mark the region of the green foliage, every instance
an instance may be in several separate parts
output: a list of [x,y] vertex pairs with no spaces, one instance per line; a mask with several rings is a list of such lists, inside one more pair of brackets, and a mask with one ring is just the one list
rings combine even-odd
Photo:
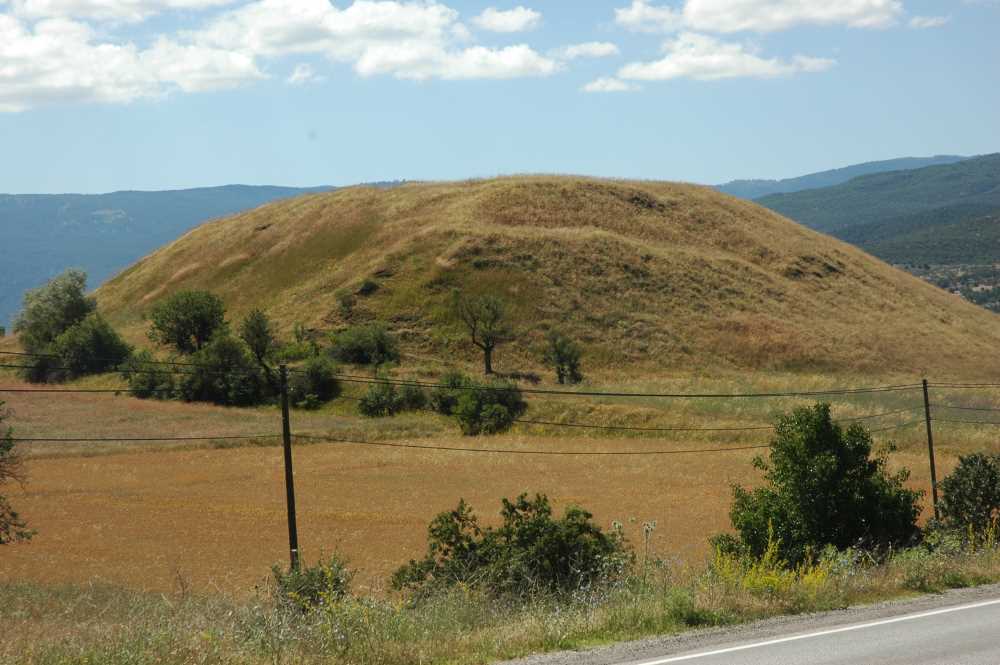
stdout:
[[841,549],[853,546],[872,548],[904,545],[917,534],[918,500],[922,493],[904,487],[909,472],[904,470],[892,475],[887,472],[885,455],[872,459],[872,437],[861,425],[855,424],[845,431],[831,421],[829,404],[819,404],[811,408],[804,407],[778,419],[775,437],[772,441],[769,464],[758,457],[754,465],[764,471],[765,486],[749,491],[735,486],[730,516],[744,548],[755,557],[763,556],[775,536],[780,557],[795,567],[828,545]]
[[223,333],[218,335],[190,357],[194,365],[178,380],[178,393],[185,401],[201,401],[230,406],[246,406],[258,404],[270,397],[271,392],[261,369],[251,357],[243,342]]
[[341,391],[341,386],[335,375],[337,370],[336,365],[330,360],[322,356],[313,356],[306,361],[304,365],[289,373],[288,388],[290,402],[297,408],[317,408],[320,404],[330,401],[339,395]]
[[157,363],[152,353],[146,350],[139,350],[131,355],[122,366],[121,371],[122,378],[128,383],[130,392],[133,396],[143,399],[151,398],[160,399],[170,399],[174,397],[176,388],[173,373],[167,366]]
[[392,586],[397,589],[409,589],[423,594],[458,584],[480,588],[491,593],[525,595],[543,592],[570,592],[609,580],[622,574],[632,558],[618,532],[606,533],[593,523],[591,514],[579,507],[569,507],[562,518],[554,518],[547,496],[538,494],[533,500],[523,494],[513,501],[503,498],[501,514],[503,522],[499,528],[481,527],[471,508],[462,499],[455,510],[440,513],[430,524],[428,530],[428,552],[421,561],[412,560],[393,574]]
[[453,415],[460,396],[465,392],[464,388],[474,385],[474,380],[458,370],[450,370],[442,376],[438,382],[439,387],[432,390],[428,400],[430,408],[443,415]]
[[583,379],[580,369],[581,350],[578,344],[560,332],[553,330],[547,334],[547,345],[544,357],[545,362],[554,369],[559,384],[569,383],[574,384],[580,383]]
[[104,319],[96,312],[92,312],[86,318],[70,327],[57,337],[52,346],[53,352],[57,357],[61,367],[66,369],[58,370],[57,376],[61,379],[101,373],[114,370],[130,356],[132,349]]
[[40,287],[26,292],[23,301],[23,309],[14,321],[14,330],[20,337],[20,342],[29,353],[46,353],[50,345],[65,331],[82,320],[97,308],[95,300],[85,296],[86,274],[78,270],[68,270]]
[[976,454],[959,457],[959,463],[955,470],[939,484],[942,495],[939,505],[942,523],[948,528],[964,530],[970,528],[979,533],[986,531],[1000,515],[1000,455]]
[[184,290],[173,294],[154,306],[150,315],[152,324],[148,334],[152,341],[173,347],[181,353],[190,354],[201,350],[225,325],[225,308],[221,298],[208,291]]
[[350,327],[332,336],[334,357],[343,362],[362,365],[373,365],[377,367],[385,363],[399,361],[400,355],[397,341],[384,324],[376,322],[370,324]]
[[515,384],[504,381],[496,381],[483,385],[474,384],[472,389],[462,390],[459,396],[453,412],[461,427],[464,435],[488,435],[501,433],[508,430],[516,419],[525,413],[527,406],[520,391]]
[[427,408],[429,398],[426,392],[419,386],[409,384],[405,384],[399,387],[398,394],[398,402],[400,411],[418,411]]
[[244,317],[239,326],[239,336],[246,345],[250,352],[260,365],[265,365],[267,361],[277,349],[278,343],[269,317],[260,309],[254,309]]
[[358,294],[363,296],[367,296],[372,294],[376,292],[379,288],[378,283],[371,279],[365,279],[361,284],[358,289]]
[[394,415],[401,410],[401,403],[399,395],[394,384],[386,382],[378,382],[370,385],[366,393],[358,403],[358,410],[361,415],[368,417],[386,417]]
[[347,566],[344,560],[337,555],[333,555],[326,561],[313,566],[303,566],[296,570],[285,571],[277,566],[272,567],[275,584],[275,593],[278,603],[283,606],[308,611],[320,606],[337,602],[350,595],[350,587],[354,574]]
[[468,333],[471,343],[483,351],[484,365],[484,372],[487,376],[493,373],[492,356],[494,349],[499,345],[513,339],[513,331],[506,303],[500,298],[494,295],[465,296],[456,291],[453,295],[452,307],[455,316],[462,324]]
[[[4,403],[0,400],[0,487],[11,481],[23,482],[24,478],[22,467],[22,460],[15,447],[10,428],[5,427],[4,423],[5,413],[3,408]],[[0,545],[27,540],[34,534],[4,496],[0,493]]]
[[356,296],[348,290],[342,289],[335,292],[335,298],[338,304],[338,310],[342,318],[349,318],[353,313],[354,307],[356,303]]

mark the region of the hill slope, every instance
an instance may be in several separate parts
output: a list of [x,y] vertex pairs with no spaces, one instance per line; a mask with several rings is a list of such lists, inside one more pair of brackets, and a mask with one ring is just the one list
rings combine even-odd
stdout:
[[968,158],[950,155],[940,155],[926,158],[902,158],[864,163],[780,180],[763,179],[735,180],[716,187],[721,191],[741,198],[756,199],[771,194],[796,192],[809,189],[828,187],[840,184],[859,176],[890,171],[913,169],[934,165],[955,163]]
[[[179,288],[210,288],[224,297],[234,318],[258,305],[279,320],[286,334],[296,321],[324,331],[376,317],[390,322],[409,354],[425,358],[474,360],[460,332],[442,324],[451,290],[500,292],[515,305],[520,338],[498,357],[500,370],[535,368],[545,330],[558,326],[585,344],[587,370],[634,378],[641,371],[721,369],[820,369],[914,374],[926,368],[950,373],[995,371],[1000,319],[842,243],[806,229],[759,206],[704,187],[665,183],[636,183],[577,178],[527,177],[458,183],[406,185],[393,189],[351,188],[274,203],[237,216],[205,224],[132,266],[96,291],[100,307],[137,342],[144,338],[146,312],[158,299]],[[373,280],[379,287],[345,314],[338,306],[337,290],[357,292],[362,280]]]
[[212,218],[254,208],[269,201],[317,191],[329,191],[329,187],[305,189],[283,187],[231,185],[218,187],[156,192],[126,191],[95,195],[66,194],[50,195],[0,195],[0,228],[4,241],[0,245],[0,325],[7,325],[20,307],[23,293],[71,266],[86,269],[94,286],[144,255],[200,223]]
[[759,199],[759,203],[812,228],[833,234],[846,240],[859,244],[885,239],[930,226],[953,223],[984,216],[1000,209],[1000,153],[970,159],[952,164],[863,176],[837,186],[788,194],[777,194]]

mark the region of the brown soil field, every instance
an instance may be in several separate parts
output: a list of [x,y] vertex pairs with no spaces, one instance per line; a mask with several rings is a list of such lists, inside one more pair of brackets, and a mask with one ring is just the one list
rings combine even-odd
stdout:
[[[662,555],[692,560],[707,553],[706,537],[726,528],[730,482],[753,483],[757,477],[750,465],[752,451],[657,457],[555,457],[368,448],[334,444],[297,447],[295,456],[300,545],[309,561],[334,550],[345,555],[359,572],[360,587],[379,590],[395,567],[423,553],[427,522],[438,512],[453,507],[462,496],[484,517],[498,513],[499,497],[538,491],[546,492],[560,507],[573,502],[594,511],[598,523],[625,522],[633,544],[640,540],[641,521],[657,520],[652,549]],[[242,594],[263,581],[271,564],[287,562],[287,544],[281,448],[265,447],[222,450],[198,450],[37,459],[29,463],[30,483],[10,497],[39,533],[29,544],[4,547],[0,578],[56,583],[98,580],[144,589],[170,591],[182,583],[196,589]],[[567,441],[507,439],[505,449],[571,448]],[[914,469],[914,484],[927,486],[922,458],[905,453],[896,460]],[[588,450],[612,450],[622,442],[586,440],[576,444]],[[656,442],[629,443],[629,450],[658,449]],[[434,445],[468,445],[468,440],[441,440]],[[954,460],[941,459],[943,472]]]
[[[0,579],[55,583],[99,580],[141,589],[171,591],[179,587],[241,595],[266,580],[271,564],[286,564],[287,552],[282,456],[274,438],[269,445],[222,442],[138,443],[22,443],[29,478],[26,485],[5,487],[12,503],[39,533],[30,543],[4,547],[0,554]],[[707,554],[707,537],[727,528],[731,482],[751,485],[760,479],[750,464],[755,450],[653,456],[554,456],[388,448],[327,442],[295,446],[300,543],[307,561],[336,550],[349,558],[362,589],[383,590],[391,570],[424,552],[427,522],[463,497],[488,521],[499,513],[499,499],[523,492],[547,492],[559,510],[572,502],[591,510],[602,526],[621,520],[631,541],[641,548],[641,522],[657,520],[651,549],[659,555],[694,561]],[[105,394],[0,393],[17,436],[222,436],[278,433],[281,424],[275,408],[241,409],[140,400]],[[294,431],[330,433],[337,437],[431,446],[532,451],[640,451],[718,448],[767,444],[769,433],[680,433],[626,438],[593,431],[518,426],[511,434],[486,438],[460,437],[448,420],[425,413],[373,420],[356,417],[349,402],[341,401],[316,413],[293,412]],[[755,425],[803,400],[756,401],[734,400],[699,406],[684,401],[667,404],[546,401],[529,399],[529,416],[656,426],[667,423]],[[911,469],[914,487],[929,487],[925,442],[919,411],[874,422],[911,426],[874,435],[877,443],[897,442],[891,463]],[[936,424],[939,478],[944,476],[962,454],[976,450],[1000,452],[992,427]],[[834,400],[835,417],[882,412],[920,404],[919,390]],[[1000,395],[937,390],[939,402],[996,408]],[[771,389],[804,384],[816,390],[833,384],[799,378],[769,376],[759,384]],[[12,379],[3,379],[0,388],[24,387]],[[104,385],[101,378],[69,387]],[[724,390],[755,388],[726,384]],[[687,389],[713,386],[684,384]]]

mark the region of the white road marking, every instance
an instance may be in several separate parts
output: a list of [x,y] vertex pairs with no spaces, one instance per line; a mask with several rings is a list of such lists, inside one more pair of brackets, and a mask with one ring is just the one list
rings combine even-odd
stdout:
[[752,649],[824,636],[834,634],[864,629],[896,623],[996,605],[1000,605],[1000,599],[963,605],[860,624],[769,640],[710,651],[647,661],[641,661],[636,665],[661,665],[691,660]]

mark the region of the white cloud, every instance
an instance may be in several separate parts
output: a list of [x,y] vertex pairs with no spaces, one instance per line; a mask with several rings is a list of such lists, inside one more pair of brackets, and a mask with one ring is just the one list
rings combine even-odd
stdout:
[[620,51],[615,44],[607,42],[589,42],[585,43],[577,44],[567,46],[557,49],[553,53],[554,57],[566,61],[582,58],[594,58],[607,57],[619,55]]
[[940,27],[950,22],[951,18],[950,16],[913,16],[908,23],[908,27],[915,29],[924,29]]
[[287,83],[294,85],[304,85],[310,83],[320,82],[324,80],[324,77],[318,75],[312,66],[306,63],[301,63],[296,65],[293,71],[286,80]]
[[162,37],[147,49],[140,49],[130,42],[118,44],[100,41],[88,25],[67,19],[44,19],[29,27],[13,16],[0,14],[0,111],[21,111],[46,104],[87,102],[126,103],[139,99],[161,97],[174,90],[193,92],[234,87],[263,77],[250,56],[206,47],[180,44]]
[[187,35],[193,42],[268,57],[295,54],[321,54],[333,61],[351,63],[361,76],[389,75],[405,79],[430,79],[509,78],[527,76],[546,76],[559,70],[560,64],[541,55],[525,44],[496,49],[479,46],[457,46],[466,34],[455,10],[435,2],[410,2],[358,0],[344,10],[331,6],[327,0],[258,0],[220,16],[202,29]]
[[518,6],[514,9],[503,11],[490,6],[478,16],[473,19],[473,23],[478,27],[485,30],[502,33],[510,33],[531,30],[540,26],[543,16],[538,12],[522,6]]
[[652,32],[671,32],[688,29],[706,32],[729,33],[744,31],[767,32],[783,30],[802,25],[840,25],[857,28],[882,28],[895,24],[903,13],[902,0],[685,0],[680,12],[667,6],[652,5],[648,0],[634,0],[630,6],[615,10],[615,19],[618,24],[633,31]]
[[626,92],[638,91],[640,87],[634,84],[626,82],[616,78],[608,77],[602,77],[588,83],[581,88],[582,92],[593,93]]
[[629,7],[615,9],[615,19],[616,23],[630,30],[638,32],[673,32],[683,27],[683,15],[670,7],[652,5],[646,0],[634,0]]
[[138,22],[165,11],[172,10],[202,10],[230,4],[235,0],[11,0],[9,4],[17,16],[33,19],[42,18],[77,18],[89,20],[127,22]]
[[830,68],[837,64],[833,60],[797,55],[788,60],[761,57],[755,50],[743,44],[724,42],[710,36],[686,31],[664,45],[664,58],[655,61],[631,63],[624,66],[618,73],[619,79],[632,80],[667,80],[681,78],[689,78],[697,80],[713,80],[744,77],[759,78],[773,78],[803,72],[819,72]]

